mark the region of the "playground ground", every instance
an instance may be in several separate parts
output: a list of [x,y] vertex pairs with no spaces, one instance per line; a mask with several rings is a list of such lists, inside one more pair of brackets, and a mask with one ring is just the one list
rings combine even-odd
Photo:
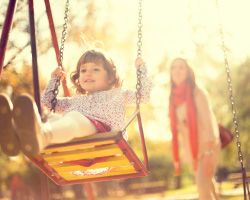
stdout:
[[[177,190],[163,191],[159,193],[142,194],[142,193],[126,195],[103,197],[96,197],[95,200],[118,200],[116,199],[123,200],[198,200],[198,196],[195,192],[195,187],[196,186],[192,185],[185,188]],[[226,183],[221,187],[220,196],[220,200],[240,200],[244,198],[243,195],[243,188],[240,186],[236,186],[232,184],[228,184]],[[77,200],[68,196],[67,198],[65,194],[65,200]],[[70,193],[67,194],[70,195]],[[76,199],[79,200],[81,199]]]
[[[130,195],[122,197],[119,197],[119,200],[198,200],[197,194],[193,193],[184,193],[180,190],[181,191],[175,190],[177,191],[169,191],[161,193],[154,194],[134,195]],[[220,193],[220,200],[241,200],[244,198],[243,193],[243,188],[241,187],[237,188],[234,188],[225,190]],[[117,200],[117,197],[109,198],[98,198],[98,200]]]
[[[72,190],[65,190],[61,193],[55,194],[51,194],[50,196],[50,200],[115,200],[119,199],[120,200],[198,200],[198,196],[197,195],[195,185],[191,185],[184,188],[177,190],[172,190],[166,191],[164,190],[160,192],[154,193],[148,193],[144,191],[143,193],[139,191],[136,193],[127,194],[121,193],[119,196],[119,192],[115,195],[111,195],[107,197],[103,197],[97,196],[93,198],[95,199],[80,198],[76,198],[73,193]],[[241,185],[237,185],[230,183],[224,183],[221,186],[219,194],[220,194],[220,200],[239,200],[244,199],[243,194],[243,189]],[[11,195],[10,194],[4,198],[0,198],[0,200],[11,200],[11,199],[7,197]]]

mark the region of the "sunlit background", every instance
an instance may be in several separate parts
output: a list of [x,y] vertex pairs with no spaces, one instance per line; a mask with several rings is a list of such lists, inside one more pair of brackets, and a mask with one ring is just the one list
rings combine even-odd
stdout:
[[[186,58],[197,73],[197,80],[206,87],[206,79],[214,80],[223,74],[223,62],[224,56],[221,47],[220,24],[223,28],[224,38],[227,49],[227,54],[231,67],[237,66],[249,56],[250,50],[250,29],[247,22],[250,17],[248,10],[250,6],[250,1],[246,0],[235,1],[231,0],[222,1],[217,5],[216,1],[198,0],[143,0],[143,36],[142,55],[147,64],[149,73],[154,83],[150,104],[153,108],[153,112],[148,116],[144,127],[147,138],[158,140],[169,140],[171,136],[168,127],[168,115],[169,75],[168,71],[170,62],[174,57],[179,56]],[[134,72],[134,61],[136,57],[137,47],[138,12],[138,2],[134,0],[98,0],[94,1],[95,8],[87,7],[86,1],[70,1],[69,17],[72,21],[68,26],[68,35],[70,39],[66,41],[64,55],[64,66],[67,72],[71,72],[74,68],[79,57],[88,48],[102,48],[110,54],[117,66],[125,87],[133,88],[135,83]],[[41,77],[48,81],[50,72],[57,66],[53,46],[45,48],[50,38],[50,34],[45,9],[44,2],[37,0],[35,4],[35,14],[37,25],[38,45],[47,51],[41,50],[38,58]],[[64,7],[65,1],[51,1],[53,15],[59,41],[61,36],[62,26],[64,22]],[[23,33],[17,28],[10,33],[10,38],[15,41],[17,46],[23,47],[29,39],[29,35]],[[21,59],[31,64],[30,48],[26,48],[15,60],[16,68]],[[6,62],[15,52],[8,51],[6,57]],[[86,23],[93,22],[93,27],[86,27]],[[15,25],[19,27],[28,26],[24,23]],[[19,17],[26,17],[22,13],[18,13]],[[27,12],[27,8],[23,8],[23,12]]]
[[[250,160],[246,160],[250,155],[249,143],[250,115],[250,109],[249,105],[250,97],[249,67],[250,63],[250,28],[249,24],[250,14],[250,0],[142,0],[142,43],[142,56],[147,65],[149,75],[153,83],[150,103],[140,106],[149,158],[150,170],[150,175],[144,179],[125,180],[124,182],[109,182],[99,185],[106,195],[120,192],[119,188],[122,184],[123,191],[129,191],[130,183],[147,181],[150,186],[152,181],[162,181],[164,185],[163,191],[175,188],[175,179],[171,154],[171,135],[169,127],[168,110],[169,86],[169,69],[171,61],[176,57],[184,57],[194,69],[198,84],[207,90],[218,122],[232,130],[232,116],[228,93],[224,61],[225,57],[229,63],[239,120],[242,149],[246,164],[246,169],[250,170]],[[123,81],[123,86],[135,90],[136,78],[134,63],[137,55],[138,7],[138,0],[70,0],[68,31],[65,44],[63,65],[69,77],[71,71],[75,69],[76,63],[85,50],[93,48],[99,48],[107,52],[113,60]],[[28,9],[27,0],[19,0],[10,36],[5,58],[4,67],[0,79],[0,92],[8,93],[13,99],[20,93],[25,92],[33,93],[32,75]],[[41,85],[41,93],[49,81],[51,72],[57,67],[56,58],[51,39],[47,17],[43,0],[34,0],[36,34],[40,87]],[[0,170],[0,199],[1,197],[1,189],[10,190],[8,183],[13,174],[21,174],[25,179],[35,181],[29,185],[38,186],[39,181],[23,154],[9,158],[0,151],[0,168],[5,170]],[[239,169],[238,155],[236,143],[232,142],[226,149],[221,152],[219,167],[232,170]],[[61,37],[64,20],[64,9],[66,0],[50,0],[52,12],[59,44]],[[129,137],[129,143],[136,153],[141,151],[135,125],[130,126]],[[0,33],[1,33],[9,0],[2,0],[0,4]],[[186,168],[183,174],[183,185],[192,186],[194,180]],[[129,116],[134,109],[128,108]],[[222,47],[223,41],[225,46],[225,53]]]

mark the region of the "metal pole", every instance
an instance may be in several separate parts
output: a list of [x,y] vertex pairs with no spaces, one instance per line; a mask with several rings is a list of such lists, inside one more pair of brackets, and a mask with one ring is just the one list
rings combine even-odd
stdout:
[[[52,41],[52,42],[55,52],[58,65],[59,66],[61,62],[60,59],[60,52],[57,37],[54,24],[53,18],[52,14],[49,0],[44,0],[46,9],[47,17],[48,17],[49,25]],[[64,96],[70,96],[70,92],[67,86],[66,79],[62,82],[62,83],[64,94]]]
[[[33,0],[29,0],[28,2],[29,4],[29,16],[30,32],[31,46],[32,58],[32,62],[33,80],[33,84],[34,96],[40,115],[42,114],[40,99],[40,91],[38,73],[37,53],[36,44],[36,35],[35,28],[34,11],[34,7]],[[43,174],[41,172],[40,176],[41,186],[41,200],[49,200],[49,199],[48,178]]]
[[36,42],[35,22],[34,17],[34,9],[33,0],[29,0],[29,13],[30,35],[31,43],[32,61],[33,80],[33,86],[35,102],[36,102],[40,115],[42,111],[41,112],[40,94],[39,80],[38,73],[37,55]]
[[9,34],[10,30],[12,26],[13,18],[15,11],[17,3],[17,0],[9,0],[9,2],[7,12],[5,19],[5,20],[2,31],[0,43],[0,76],[3,68],[3,65],[5,56],[6,48],[8,42]]
[[139,112],[137,115],[137,116],[139,131],[140,133],[141,143],[143,154],[144,160],[144,164],[147,170],[149,170],[148,158],[146,146],[144,135],[144,133],[142,123],[141,116]]
[[58,65],[59,65],[60,61],[60,53],[57,37],[55,30],[53,18],[52,14],[49,0],[44,0],[46,9],[47,16],[48,18],[50,31],[52,39],[52,42],[55,52]]

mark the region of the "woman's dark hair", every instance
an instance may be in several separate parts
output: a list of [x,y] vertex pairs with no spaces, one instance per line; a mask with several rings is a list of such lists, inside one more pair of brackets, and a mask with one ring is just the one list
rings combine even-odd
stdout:
[[94,50],[88,50],[82,55],[78,61],[75,71],[71,73],[71,80],[75,87],[77,93],[85,94],[87,92],[80,86],[79,81],[80,69],[81,65],[85,64],[90,62],[98,64],[102,64],[105,70],[106,70],[109,77],[112,81],[111,83],[111,87],[115,87],[116,88],[121,86],[121,82],[119,76],[118,76],[116,71],[116,67],[111,59],[104,55],[104,53]]
[[[185,65],[187,69],[187,77],[186,82],[193,88],[195,88],[196,85],[194,72],[192,68],[189,65],[187,61],[188,60],[186,60],[182,58],[178,57],[179,58],[175,58],[172,62],[170,71],[171,70],[172,72],[173,67],[173,63],[178,60],[180,60],[185,63]],[[174,81],[173,83],[172,77],[170,77],[171,84],[171,88],[174,88],[175,86]],[[170,75],[171,76],[171,72]]]

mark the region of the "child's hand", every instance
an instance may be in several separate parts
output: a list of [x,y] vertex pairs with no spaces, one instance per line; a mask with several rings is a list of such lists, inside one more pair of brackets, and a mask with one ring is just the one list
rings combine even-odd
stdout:
[[141,59],[143,58],[138,57],[137,59],[136,57],[135,66],[138,70],[139,67],[144,65],[146,63]]
[[55,77],[60,79],[62,81],[66,80],[66,73],[59,67],[58,67],[52,72],[51,77],[54,78]]

